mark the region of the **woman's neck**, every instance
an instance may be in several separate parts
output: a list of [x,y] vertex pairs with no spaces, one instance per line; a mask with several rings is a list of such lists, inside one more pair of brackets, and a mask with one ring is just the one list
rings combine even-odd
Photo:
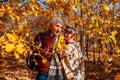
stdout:
[[67,44],[75,42],[73,39],[69,39],[71,40],[66,41]]

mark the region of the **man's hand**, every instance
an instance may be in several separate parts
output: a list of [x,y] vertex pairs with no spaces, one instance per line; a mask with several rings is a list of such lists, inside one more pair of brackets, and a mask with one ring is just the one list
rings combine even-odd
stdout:
[[26,50],[25,55],[26,57],[30,57],[28,56],[33,55],[33,50],[29,48],[29,49]]

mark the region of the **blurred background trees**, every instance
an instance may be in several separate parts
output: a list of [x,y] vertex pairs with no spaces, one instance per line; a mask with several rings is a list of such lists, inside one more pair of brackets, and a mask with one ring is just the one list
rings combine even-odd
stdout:
[[80,45],[81,43],[81,48],[87,61],[99,62],[103,62],[104,66],[104,70],[107,74],[108,73],[112,72],[115,68],[110,68],[111,62],[113,66],[118,65],[120,65],[120,14],[120,0],[0,0],[0,43],[1,53],[0,53],[2,57],[6,56],[11,55],[15,56],[16,58],[20,58],[21,54],[25,56],[25,52],[29,47],[31,43],[32,46],[34,35],[35,35],[40,31],[44,31],[48,29],[49,23],[50,20],[54,17],[59,17],[63,19],[66,25],[72,25],[77,29]]

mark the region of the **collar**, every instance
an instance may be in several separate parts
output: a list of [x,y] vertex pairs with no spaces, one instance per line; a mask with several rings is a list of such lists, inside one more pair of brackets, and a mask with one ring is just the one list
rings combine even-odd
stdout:
[[54,36],[50,29],[46,32],[45,33],[45,34],[51,37],[56,38],[58,36]]

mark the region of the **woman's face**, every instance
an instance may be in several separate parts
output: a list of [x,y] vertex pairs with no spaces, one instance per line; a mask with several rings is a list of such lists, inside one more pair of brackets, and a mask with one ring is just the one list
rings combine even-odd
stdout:
[[51,24],[50,26],[51,32],[52,32],[54,36],[59,36],[62,30],[63,26],[62,24],[58,23],[54,24]]
[[67,42],[73,41],[74,37],[74,34],[68,31],[65,31],[64,35],[66,43]]

